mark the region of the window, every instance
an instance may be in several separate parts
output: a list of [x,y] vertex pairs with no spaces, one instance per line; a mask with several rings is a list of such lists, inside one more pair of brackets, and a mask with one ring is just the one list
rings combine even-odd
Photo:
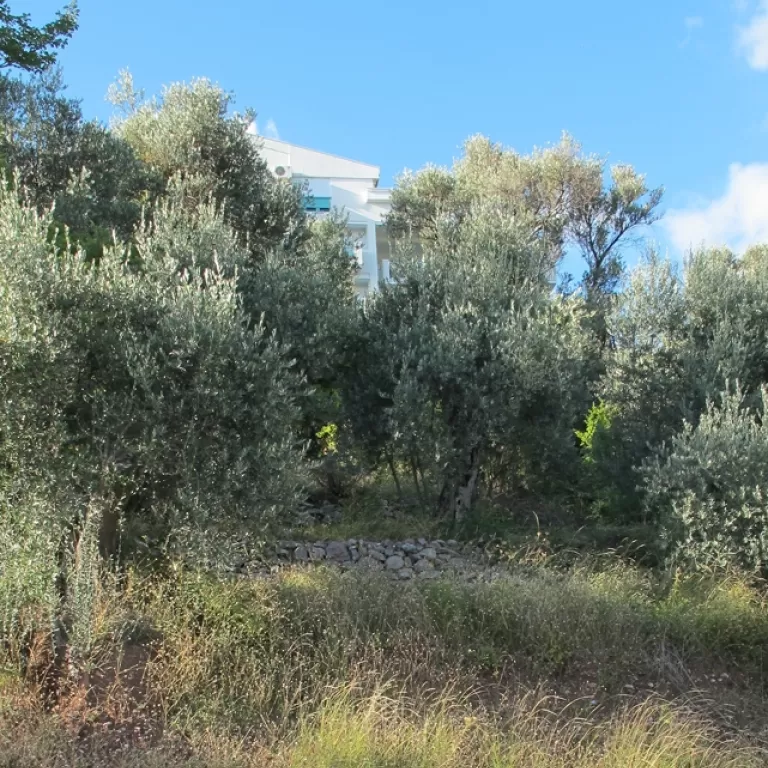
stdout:
[[304,198],[304,207],[307,212],[327,212],[331,210],[331,197],[315,197],[309,196]]

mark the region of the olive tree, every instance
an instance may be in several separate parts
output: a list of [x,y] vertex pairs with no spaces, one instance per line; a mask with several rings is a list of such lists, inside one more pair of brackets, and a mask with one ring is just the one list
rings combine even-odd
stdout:
[[688,255],[682,276],[670,264],[653,253],[626,277],[607,322],[612,346],[598,387],[599,403],[592,411],[593,427],[583,448],[598,510],[616,521],[645,519],[654,508],[643,504],[643,483],[641,468],[650,456],[677,437],[686,422],[695,428],[711,401],[717,405],[729,382],[739,382],[743,396],[753,408],[759,404],[761,386],[767,381],[766,292],[768,265],[764,249],[754,248],[741,259],[726,249],[700,249]]
[[301,202],[301,192],[285,181],[279,182],[272,178],[264,161],[258,156],[258,140],[247,132],[253,115],[230,114],[231,96],[208,80],[198,79],[189,84],[175,83],[165,88],[159,98],[146,101],[135,88],[130,74],[124,71],[110,92],[110,99],[122,111],[113,124],[114,132],[132,147],[138,158],[167,181],[178,176],[195,180],[186,186],[189,203],[192,207],[211,198],[220,206],[224,220],[236,234],[239,243],[258,260],[275,247],[298,252],[308,237],[307,218]]
[[644,471],[647,487],[646,503],[662,521],[668,553],[679,563],[704,568],[725,568],[735,566],[763,576],[768,572],[768,429],[764,417],[768,394],[764,387],[759,394],[758,407],[753,410],[745,401],[743,393],[737,390],[721,393],[719,406],[710,400],[696,427],[688,421],[681,432],[673,438],[668,450],[660,452],[645,464]]
[[353,281],[356,265],[348,239],[344,219],[337,214],[326,218],[312,222],[306,244],[299,252],[280,248],[271,249],[260,262],[249,261],[241,271],[238,284],[245,310],[253,322],[258,322],[282,344],[310,386],[302,403],[302,434],[311,441],[321,428],[338,420],[338,390],[347,358],[347,344],[357,322],[358,310]]
[[4,129],[0,138],[0,154],[7,173],[13,178],[21,198],[42,213],[53,211],[52,226],[59,229],[61,246],[67,240],[85,248],[92,258],[99,258],[105,245],[130,239],[141,218],[142,207],[151,204],[163,190],[162,178],[141,162],[128,144],[98,122],[84,120],[79,103],[67,97],[58,70],[51,70],[31,79],[0,78],[0,118]]
[[451,170],[430,166],[417,173],[404,173],[394,193],[390,227],[395,235],[409,234],[425,242],[435,239],[440,218],[448,214],[461,221],[468,214],[474,203],[489,199],[503,200],[507,209],[519,218],[523,217],[548,256],[551,276],[566,247],[576,247],[588,266],[581,283],[585,295],[593,310],[593,324],[602,343],[606,341],[604,319],[622,271],[621,248],[633,231],[656,220],[663,189],[649,189],[643,176],[626,164],[610,167],[610,184],[605,185],[606,161],[602,158],[583,154],[580,145],[565,134],[557,145],[525,155],[503,147],[481,136],[472,137],[465,143],[464,153]]
[[[3,552],[0,589],[6,601],[24,562],[60,575],[56,604],[69,606],[74,579],[90,545],[95,557],[112,558],[127,554],[140,543],[157,547],[169,539],[179,545],[217,535],[230,537],[260,530],[278,515],[292,510],[304,481],[302,446],[295,435],[304,383],[279,343],[245,315],[237,289],[237,265],[248,258],[211,204],[194,212],[168,202],[137,237],[138,262],[122,245],[107,251],[97,265],[47,242],[48,219],[19,204],[10,190],[0,194],[0,466],[0,541],[4,546],[38,531],[23,547]],[[28,596],[46,582],[45,578],[30,578],[22,592]]]
[[641,263],[624,278],[613,309],[606,319],[611,341],[610,352],[605,358],[605,370],[597,386],[598,399],[588,414],[586,429],[578,434],[584,448],[586,493],[593,498],[593,512],[613,522],[636,522],[642,514],[642,499],[637,489],[641,482],[638,472],[642,463],[652,450],[680,430],[684,417],[690,417],[689,407],[691,382],[684,288],[683,282],[670,263],[651,250]]
[[[495,463],[506,462],[508,473],[514,477],[531,457],[531,435],[571,439],[575,382],[581,372],[579,313],[576,300],[551,300],[549,282],[550,256],[530,228],[499,199],[473,204],[461,218],[447,216],[438,221],[433,236],[416,249],[401,251],[394,283],[374,299],[363,320],[363,334],[373,342],[370,377],[361,383],[359,371],[348,399],[357,405],[358,431],[371,448],[410,467],[425,498],[431,489],[439,513],[457,522],[470,513],[482,478]],[[387,427],[366,439],[367,424],[373,413]]]

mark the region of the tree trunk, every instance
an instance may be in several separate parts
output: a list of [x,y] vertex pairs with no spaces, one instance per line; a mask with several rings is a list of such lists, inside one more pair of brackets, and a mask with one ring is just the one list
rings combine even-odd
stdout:
[[424,495],[421,488],[419,484],[417,468],[416,467],[416,463],[413,455],[411,453],[409,460],[413,480],[416,490],[418,496],[421,504],[425,504],[426,502]]
[[458,479],[452,482],[446,482],[443,486],[438,504],[441,515],[452,520],[455,526],[459,524],[471,513],[472,506],[477,494],[479,476],[480,472],[480,448],[476,446],[471,449],[467,455]]
[[115,504],[106,505],[106,509],[101,514],[98,537],[99,547],[99,554],[104,561],[109,562],[113,560],[117,557],[119,549],[120,519],[120,512]]
[[387,458],[388,465],[392,475],[397,491],[399,501],[402,502],[402,491],[400,483],[392,456],[388,453]]

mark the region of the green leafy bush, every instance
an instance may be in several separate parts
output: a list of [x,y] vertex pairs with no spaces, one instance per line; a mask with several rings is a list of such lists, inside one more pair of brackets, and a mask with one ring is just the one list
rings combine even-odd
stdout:
[[734,566],[765,575],[768,569],[768,429],[763,420],[768,394],[762,388],[762,409],[756,411],[744,405],[744,394],[741,390],[723,393],[720,404],[711,401],[697,426],[686,423],[681,433],[673,438],[667,455],[659,456],[645,468],[648,497],[647,502],[664,521],[671,551],[680,562],[700,567],[719,567]]
[[[189,556],[192,544],[260,529],[293,506],[304,479],[301,446],[296,439],[297,401],[305,386],[281,347],[243,312],[236,288],[238,249],[212,207],[182,212],[171,203],[159,212],[151,229],[137,237],[140,265],[128,260],[128,248],[113,248],[95,265],[81,253],[60,252],[46,241],[49,220],[18,204],[13,193],[0,192],[0,523],[2,543],[20,542],[1,557],[0,590],[7,605],[33,603],[53,574],[59,574],[60,584],[43,602],[71,600],[78,575],[88,572],[88,553],[111,559],[141,544],[157,548],[171,539]],[[95,549],[85,533],[94,530]]]

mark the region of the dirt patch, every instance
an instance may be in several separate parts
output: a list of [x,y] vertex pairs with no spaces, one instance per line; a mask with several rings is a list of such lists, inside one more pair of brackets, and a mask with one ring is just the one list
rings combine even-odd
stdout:
[[131,744],[144,747],[157,743],[163,735],[163,716],[160,700],[152,691],[148,681],[148,669],[155,655],[156,646],[151,642],[120,644],[99,655],[87,671],[83,672],[69,695],[62,699],[60,714],[69,731],[81,738],[90,738],[98,734],[101,740],[108,738],[122,744]]

